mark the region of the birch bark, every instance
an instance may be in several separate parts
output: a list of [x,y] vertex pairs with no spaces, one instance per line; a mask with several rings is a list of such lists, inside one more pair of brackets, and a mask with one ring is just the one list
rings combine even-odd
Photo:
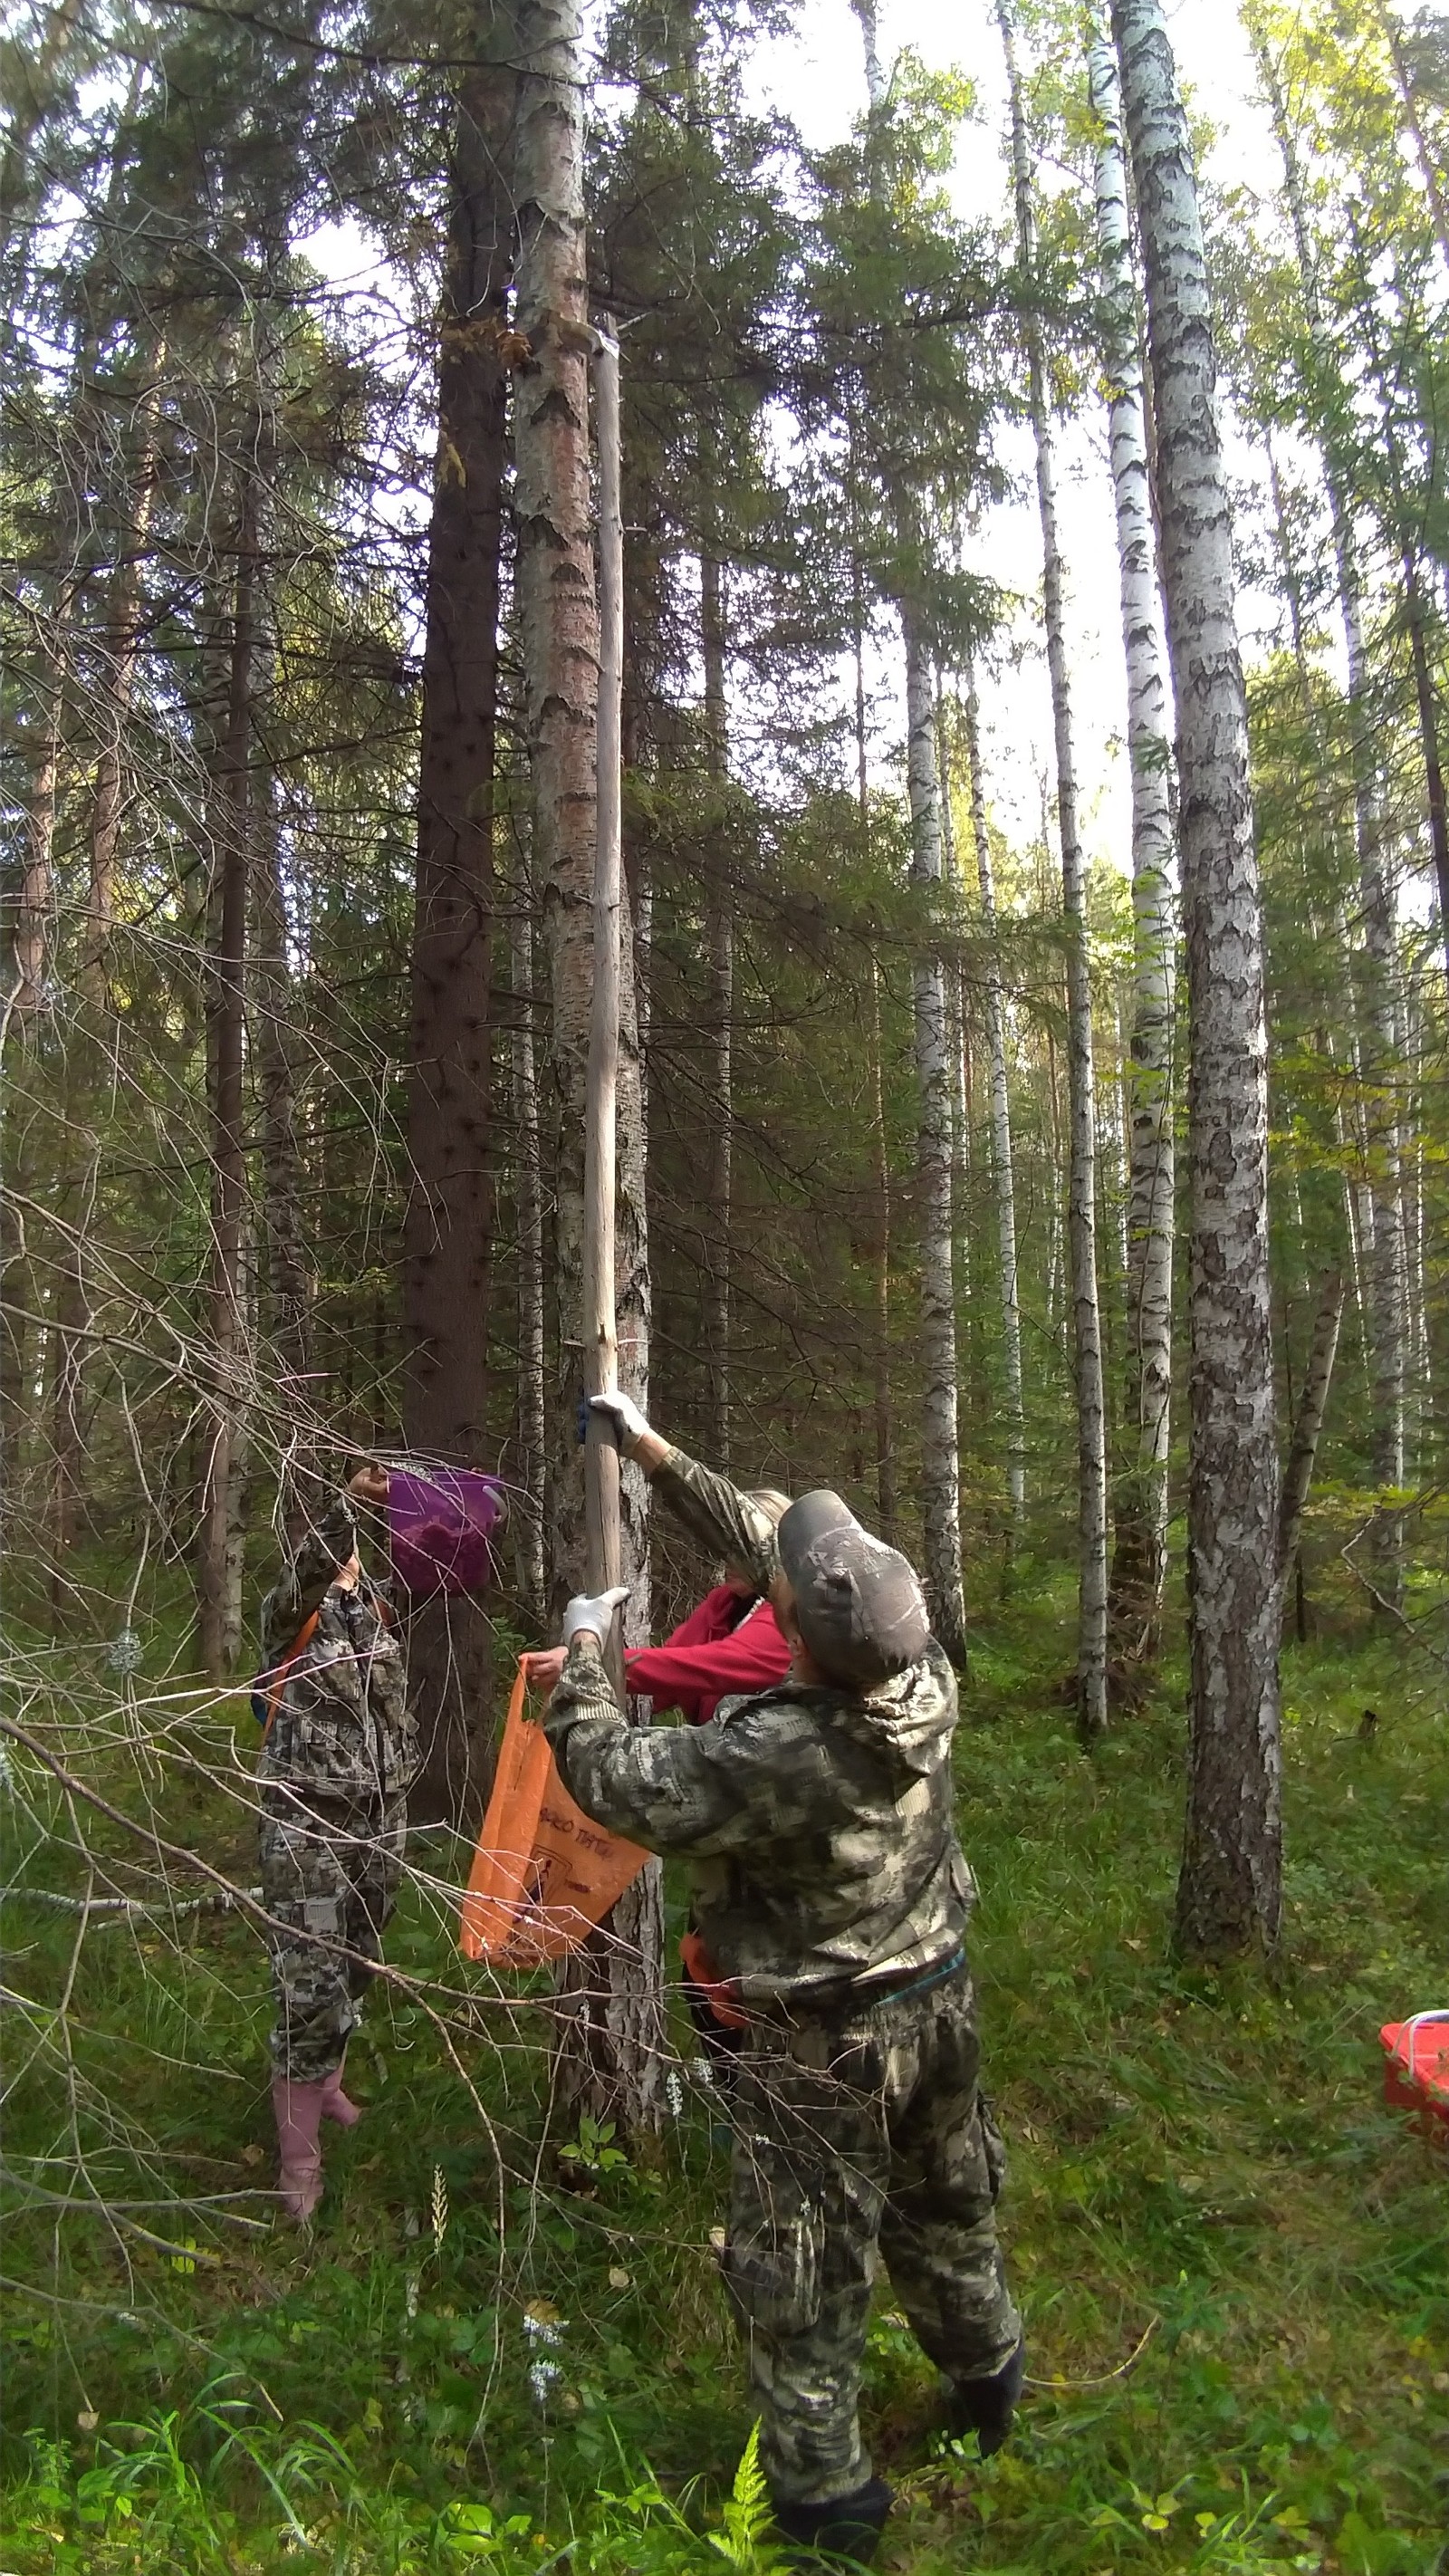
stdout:
[[[934,945],[917,956],[913,972],[915,1048],[919,1111],[917,1173],[918,1255],[921,1281],[920,1352],[923,1380],[922,1453],[923,1580],[933,1632],[953,1663],[963,1664],[967,1653],[959,1512],[958,1407],[953,1222],[953,1091],[945,962]],[[903,607],[907,706],[907,774],[912,846],[911,880],[938,905],[943,892],[943,850],[935,755],[932,657],[913,611]]]
[[[877,1503],[880,1534],[890,1544],[897,1544],[897,1498],[890,1365],[890,1296],[891,1190],[885,1098],[879,964],[873,947],[870,953],[871,1032],[870,1081],[873,1198],[872,1251],[873,1279],[872,1364]],[[857,805],[861,852],[867,858],[871,847],[864,651],[864,597],[858,549],[852,554],[855,589],[855,716],[857,767]]]
[[[715,813],[705,928],[709,991],[709,1095],[711,1112],[707,1185],[708,1216],[706,1345],[709,1388],[710,1457],[722,1473],[731,1473],[731,1216],[732,1196],[734,917],[722,811]],[[728,742],[725,670],[726,636],[723,568],[716,554],[706,552],[700,563],[706,773],[721,801],[728,772]]]
[[[517,20],[519,88],[515,176],[519,247],[516,325],[533,353],[518,377],[515,415],[517,576],[533,791],[533,861],[543,909],[552,1001],[549,1097],[558,1365],[548,1530],[550,1591],[554,1609],[584,1582],[583,1458],[572,1437],[581,1371],[585,1103],[592,976],[600,642],[590,477],[588,359],[594,339],[588,316],[583,169],[585,73],[579,0],[521,0]],[[564,2096],[643,2128],[660,2124],[663,2077],[662,1905],[658,1867],[650,1865],[602,1934],[564,1968],[559,1991],[568,2000],[556,2072]],[[642,1065],[629,905],[621,907],[621,1018],[616,1151],[616,1325],[620,1385],[646,1407],[649,1312]],[[630,1585],[625,1641],[648,1641],[647,1488],[634,1465],[622,1471],[622,1580]]]
[[1006,1010],[980,739],[980,716],[974,668],[968,659],[965,707],[972,829],[979,897],[986,938],[986,981],[985,1006],[990,1072],[992,1179],[996,1214],[1006,1394],[1008,1484],[1014,1537],[1019,1541],[1024,1523],[1026,1499],[1025,1430],[1013,1143],[1010,1100]]
[[527,817],[515,814],[516,862],[509,917],[510,971],[513,1018],[510,1048],[514,1119],[513,1177],[518,1247],[518,1431],[520,1496],[515,1511],[515,1557],[520,1593],[541,1628],[547,1616],[544,1535],[544,1486],[546,1443],[544,1229],[536,1055],[533,941],[534,898]]
[[1127,1267],[1126,1423],[1130,1454],[1118,1488],[1109,1623],[1117,1654],[1153,1660],[1158,1652],[1166,1558],[1172,1357],[1172,1273],[1174,1224],[1172,831],[1166,679],[1157,610],[1155,544],[1118,74],[1109,42],[1095,34],[1089,44],[1089,90],[1100,124],[1094,171],[1097,235],[1102,286],[1103,340],[1128,700],[1128,745],[1132,791],[1133,1003],[1128,1057],[1129,1175]]
[[[1085,904],[1085,866],[1079,831],[1073,723],[1064,626],[1064,568],[1057,521],[1054,444],[1039,323],[1029,298],[1021,325],[1027,359],[1044,572],[1044,617],[1052,703],[1067,964],[1067,1038],[1069,1121],[1068,1223],[1078,1440],[1079,1616],[1077,1702],[1079,1728],[1087,1740],[1101,1733],[1107,1724],[1107,1627],[1108,1605],[1106,1425],[1097,1267],[1095,1101],[1091,976]],[[1009,0],[998,0],[997,12],[1007,61],[1018,263],[1029,278],[1035,266],[1035,223],[1027,132]]]
[[[934,1633],[953,1663],[964,1666],[968,1650],[961,1559],[959,1441],[952,1185],[953,1159],[953,1087],[945,964],[937,944],[928,940],[912,969],[918,1107],[916,1203],[920,1281],[920,1353],[923,1383],[921,1492],[923,1549],[922,1578]],[[907,726],[907,782],[912,851],[911,878],[939,906],[943,874],[941,810],[936,765],[933,674],[930,645],[917,602],[898,601],[904,647]],[[887,83],[879,55],[876,0],[851,0],[862,31],[868,103],[873,116],[887,103]]]
[[1159,0],[1111,0],[1143,246],[1157,447],[1166,615],[1179,727],[1180,836],[1189,1008],[1188,1141],[1191,1173],[1188,1559],[1191,1669],[1188,1803],[1176,1916],[1177,1940],[1186,1954],[1216,1958],[1272,1948],[1281,1923],[1278,1509],[1267,1218],[1267,1059],[1262,926],[1249,778],[1246,704],[1236,627],[1229,501],[1218,427],[1210,301],[1189,134]]
[[[1406,1266],[1396,1104],[1395,893],[1387,865],[1375,751],[1372,687],[1364,634],[1363,585],[1350,487],[1330,439],[1321,446],[1345,644],[1362,939],[1356,950],[1362,1118],[1373,1235],[1363,1246],[1372,1359],[1370,1470],[1381,1490],[1403,1486]],[[1266,45],[1258,38],[1255,49],[1283,160],[1286,198],[1297,254],[1305,318],[1318,363],[1327,372],[1339,365],[1320,295],[1317,259],[1300,159],[1287,105]],[[1376,1587],[1390,1602],[1397,1599],[1402,1579],[1400,1521],[1387,1509],[1376,1520],[1373,1536]]]

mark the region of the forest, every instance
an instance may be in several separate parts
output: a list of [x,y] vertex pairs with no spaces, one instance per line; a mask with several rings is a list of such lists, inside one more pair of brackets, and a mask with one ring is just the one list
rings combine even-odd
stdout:
[[[985,2087],[1007,2147],[1000,2241],[1027,2340],[1010,2442],[956,2429],[873,2242],[860,2421],[891,2506],[880,2563],[921,2576],[1420,2576],[1449,2567],[1449,2058],[1379,2034],[1449,2008],[1449,442],[1449,15],[1391,0],[442,0],[6,0],[0,12],[0,1843],[5,1938],[0,2559],[9,2572],[598,2576],[796,2568],[722,2271],[740,2118],[699,2000],[691,1869],[667,1849],[560,1960],[472,1957],[459,1927],[519,1659],[556,1646],[566,1605],[618,1583],[623,1652],[669,1637],[721,1564],[579,1405],[615,1384],[675,1449],[767,1499],[827,1490],[918,1570],[939,1670],[955,1672],[954,1819],[977,1891],[969,1938]],[[491,1480],[488,1566],[377,1612],[419,1730],[385,1942],[372,1958],[316,2206],[279,2202],[267,1743],[315,1623],[269,1608],[290,1550],[350,1486],[363,1564],[335,1617],[374,1599],[404,1478]]]

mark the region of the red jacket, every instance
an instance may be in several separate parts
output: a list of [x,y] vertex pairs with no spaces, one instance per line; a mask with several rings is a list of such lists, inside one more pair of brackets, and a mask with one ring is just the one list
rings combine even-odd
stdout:
[[625,1657],[627,1686],[631,1694],[651,1697],[657,1710],[677,1707],[692,1723],[708,1723],[722,1696],[759,1691],[785,1677],[791,1652],[768,1601],[761,1599],[742,1612],[739,1596],[726,1585],[712,1590],[662,1646],[631,1651]]

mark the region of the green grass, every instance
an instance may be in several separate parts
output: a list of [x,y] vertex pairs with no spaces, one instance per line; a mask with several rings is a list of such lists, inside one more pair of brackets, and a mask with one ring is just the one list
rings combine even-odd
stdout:
[[[1013,2157],[1004,2223],[1036,2381],[1013,2445],[985,2466],[932,2430],[933,2380],[882,2290],[868,2358],[867,2430],[901,2495],[883,2560],[895,2570],[1202,2571],[1202,2576],[1412,2576],[1437,2562],[1449,2465],[1449,2165],[1381,2106],[1378,2024],[1449,1997],[1449,1747],[1427,1667],[1345,1637],[1285,1658],[1290,1917],[1277,1980],[1182,1973],[1166,1950],[1182,1803],[1181,1676],[1087,1760],[1053,1689],[1069,1650],[1056,1596],[1026,1589],[980,1642],[958,1747],[964,1837],[982,1889],[974,1936],[988,2072]],[[35,2026],[36,2053],[6,2111],[7,2164],[45,2155],[43,2209],[9,2192],[1,2567],[13,2571],[453,2570],[765,2568],[771,2551],[745,2466],[751,2416],[708,2245],[726,2187],[708,2096],[692,2086],[657,2153],[613,2165],[593,2147],[564,2166],[539,2150],[543,2099],[537,2023],[482,2003],[455,2039],[489,2117],[479,2121],[426,2009],[379,1996],[353,2064],[368,2118],[328,2144],[329,2195],[314,2238],[227,2222],[224,2208],[265,2219],[266,2201],[221,2200],[269,2182],[265,1975],[251,1933],[233,1917],[88,1933],[18,1898],[5,1908],[11,1984],[52,2000],[72,1977],[73,2063]],[[237,1813],[181,1780],[158,1784],[178,1838],[245,1860]],[[399,1965],[464,1986],[438,1913],[414,1891],[390,1948]],[[77,2213],[77,2147],[91,2191],[147,2207]],[[541,2403],[528,2374],[540,2360],[558,2370]]]

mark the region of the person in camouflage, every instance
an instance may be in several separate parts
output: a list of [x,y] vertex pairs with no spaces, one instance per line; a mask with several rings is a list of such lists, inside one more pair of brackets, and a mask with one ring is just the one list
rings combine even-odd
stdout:
[[866,2562],[874,2553],[891,2501],[861,2445],[857,2395],[878,2252],[917,2338],[948,2380],[952,2421],[991,2452],[1006,2438],[1025,2372],[1022,2326],[1007,2289],[995,2229],[1005,2152],[979,2083],[980,2051],[963,1935],[975,1891],[956,1836],[950,1757],[957,1689],[908,1563],[866,1533],[835,1494],[807,1494],[772,1529],[747,1496],[662,1441],[624,1398],[593,1399],[674,1514],[707,1550],[753,1569],[793,1644],[787,1680],[721,1704],[710,1724],[691,1730],[627,1727],[613,1700],[600,1652],[618,1595],[570,1602],[563,1626],[568,1655],[545,1722],[561,1775],[580,1806],[608,1829],[689,1862],[697,1920],[717,1972],[751,2019],[738,2088],[724,2276],[744,2326],[776,2519],[790,2539]]
[[298,1544],[282,1579],[263,1601],[261,1619],[264,1668],[257,1685],[269,1711],[257,1764],[262,1898],[268,1917],[276,2019],[271,2044],[282,2201],[299,2223],[310,2218],[322,2194],[320,2121],[352,2125],[359,2113],[341,2087],[345,2052],[394,1907],[407,1830],[407,1794],[419,1762],[416,1728],[407,1706],[405,1659],[386,1589],[363,1573],[357,1551],[356,1502],[385,1505],[389,1485],[383,1469],[363,1467]]

